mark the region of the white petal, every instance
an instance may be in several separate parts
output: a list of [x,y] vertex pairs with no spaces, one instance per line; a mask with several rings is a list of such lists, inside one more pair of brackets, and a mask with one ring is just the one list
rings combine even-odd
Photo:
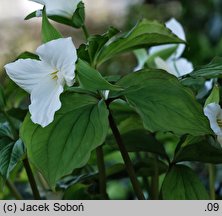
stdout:
[[203,88],[199,90],[198,94],[196,96],[197,99],[200,99],[207,95],[212,88],[213,87],[214,79],[209,79],[211,80],[205,81],[204,87]]
[[144,66],[144,65],[146,62],[148,58],[148,54],[146,50],[144,49],[138,49],[140,50],[135,50],[134,53],[137,59],[138,63],[138,65],[134,68],[134,72],[135,71],[141,70]]
[[[184,40],[186,40],[185,33],[182,26],[176,19],[172,18],[170,20],[166,22],[166,27],[168,28],[176,35],[181,39]],[[175,44],[167,44],[165,45],[155,46],[150,48],[149,51],[149,55],[151,55],[155,53],[166,49],[171,48],[175,46]],[[185,45],[183,44],[179,44],[177,49],[173,55],[169,58],[172,59],[179,58],[182,54],[185,48]]]
[[59,85],[56,81],[51,78],[51,75],[49,75],[43,79],[39,84],[39,85],[34,88],[31,94],[31,105],[29,106],[29,110],[31,114],[31,118],[33,122],[39,124],[43,127],[47,126],[49,124],[53,121],[55,112],[61,108],[60,95],[63,91],[63,86]]
[[[181,39],[185,41],[186,41],[185,33],[183,28],[181,24],[174,18],[171,18],[170,20],[166,22],[166,27],[168,28],[176,35]],[[185,46],[184,44],[179,44],[174,56],[174,58],[179,58],[182,54],[184,52]]]
[[181,59],[173,60],[169,60],[167,61],[170,68],[171,69],[171,73],[176,75],[178,77],[183,76],[192,72],[193,71],[193,67],[192,63],[188,61],[184,58],[179,58]]
[[77,5],[79,4],[81,0],[31,0],[41,4],[42,4],[46,6],[46,11],[47,15],[55,15],[62,16],[68,18],[72,18],[73,14],[76,10],[77,9]]
[[46,63],[41,61],[29,59],[20,59],[12,63],[10,63],[4,66],[5,69],[8,75],[15,83],[28,92],[31,93],[32,89],[46,76],[51,73],[53,69]]
[[167,71],[167,72],[172,74],[172,70],[171,69],[167,63],[167,62],[162,59],[163,58],[157,57],[156,57],[154,61],[156,65],[157,68],[160,69]]
[[48,62],[55,70],[59,70],[60,75],[62,75],[65,79],[66,83],[70,86],[73,84],[75,75],[75,63],[77,60],[77,56],[76,49],[72,41],[71,37],[67,38],[62,38],[54,40],[51,41],[40,46],[36,51],[36,53],[40,56],[41,60]]
[[222,136],[222,130],[219,126],[217,122],[217,119],[221,119],[222,115],[222,111],[220,105],[215,103],[211,103],[209,104],[204,108],[204,112],[205,116],[207,116],[210,122],[211,129],[213,130],[216,135]]
[[103,94],[105,100],[107,100],[109,96],[110,91],[108,90],[104,90],[100,92]]
[[172,18],[166,22],[166,27],[168,28],[176,35],[181,39],[184,40],[186,40],[185,33],[183,27],[175,18]]
[[211,80],[206,81],[204,86],[208,92],[209,91],[212,89],[214,80],[213,79],[209,79]]
[[188,62],[186,59],[182,58],[181,58],[177,60],[169,60],[165,61],[161,58],[160,57],[156,57],[154,61],[158,69],[162,69],[175,76],[178,77],[182,76],[191,72],[192,72],[193,68],[192,63]]

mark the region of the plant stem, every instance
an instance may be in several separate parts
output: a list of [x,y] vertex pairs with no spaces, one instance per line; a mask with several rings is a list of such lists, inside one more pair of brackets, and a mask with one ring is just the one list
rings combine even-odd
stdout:
[[128,173],[134,190],[136,195],[139,200],[144,200],[145,198],[142,190],[137,179],[131,160],[123,142],[119,131],[114,120],[108,105],[107,104],[107,108],[109,109],[109,123],[114,136],[118,145],[123,159],[125,163],[126,169]]
[[[40,200],[41,199],[37,186],[35,179],[30,166],[28,159],[27,158],[23,160],[23,164],[25,168],[29,181],[33,194],[33,195],[36,200]],[[14,124],[11,119],[11,118],[7,113],[6,111],[3,111],[3,113],[10,126],[13,133],[13,136],[16,141],[19,137],[19,135]],[[15,196],[19,197],[15,190],[17,188],[13,188],[14,185],[9,182],[6,182],[7,186],[12,190],[13,190]]]
[[28,159],[27,158],[23,160],[23,163],[28,177],[29,181],[33,194],[33,196],[35,200],[41,200],[41,199],[37,186],[35,179],[30,166]]
[[43,177],[40,172],[36,172],[36,176],[37,180],[41,185],[43,190],[46,191],[48,191],[50,189],[46,181]]
[[99,173],[99,186],[100,192],[102,199],[107,200],[105,199],[109,199],[106,191],[106,172],[104,159],[104,155],[102,146],[98,146],[100,147],[97,147],[96,151],[97,157],[97,162]]
[[147,193],[147,194],[151,194],[151,190],[149,181],[147,177],[142,177],[142,179],[143,185]]
[[16,188],[14,184],[9,180],[6,180],[6,184],[10,191],[13,196],[18,200],[22,200],[23,198]]
[[83,25],[82,28],[83,32],[85,36],[86,40],[88,40],[89,36],[90,36],[87,29],[85,25]]
[[159,198],[159,170],[158,165],[157,158],[158,157],[154,156],[155,163],[154,164],[154,174],[151,178],[151,198],[154,200],[158,200]]
[[212,164],[208,164],[209,180],[210,197],[211,200],[215,200],[216,199],[215,192],[215,166]]

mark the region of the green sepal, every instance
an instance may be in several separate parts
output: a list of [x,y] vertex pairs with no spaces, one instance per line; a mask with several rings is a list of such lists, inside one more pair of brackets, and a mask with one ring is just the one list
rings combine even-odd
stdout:
[[208,97],[206,101],[205,100],[205,104],[204,106],[205,108],[208,104],[213,103],[219,104],[220,98],[220,89],[218,85],[215,85],[212,90],[210,95]]
[[58,39],[63,37],[59,31],[50,23],[46,14],[45,6],[42,13],[42,42],[45,43],[46,43],[52,40]]
[[38,11],[35,11],[31,13],[24,18],[24,20],[28,20],[36,17],[36,12]]
[[74,27],[76,28],[80,28],[84,25],[85,21],[85,6],[83,2],[80,2],[77,6],[77,8],[75,12],[72,17],[72,22]]

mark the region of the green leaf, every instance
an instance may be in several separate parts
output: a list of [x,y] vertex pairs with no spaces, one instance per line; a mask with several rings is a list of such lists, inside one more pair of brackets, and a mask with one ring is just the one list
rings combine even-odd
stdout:
[[28,20],[33,18],[36,17],[36,12],[38,11],[35,11],[31,13],[26,16],[24,20]]
[[155,21],[149,21],[144,19],[140,22],[131,30],[127,33],[124,34],[120,37],[116,38],[113,42],[108,44],[107,46],[102,49],[99,56],[98,57],[97,61],[98,65],[119,54],[137,49],[142,48],[163,44],[172,43],[184,43],[184,41],[183,41],[177,37],[168,29],[163,25]]
[[215,103],[219,104],[220,98],[220,88],[216,85],[215,85],[211,92],[211,94],[210,94],[205,102],[205,103],[204,107],[211,103]]
[[189,74],[190,76],[195,77],[204,77],[205,79],[216,78],[221,78],[222,76],[222,57],[216,57],[208,64],[195,69],[194,70],[193,72]]
[[[147,159],[142,159],[138,162],[135,163],[134,166],[135,171],[138,177],[148,177],[153,176],[156,170],[156,167],[158,167],[158,174],[160,175],[167,172],[168,168],[168,166],[162,161],[157,159],[157,160],[153,158],[145,158]],[[119,163],[107,168],[107,174],[106,174],[108,179],[119,179],[128,177],[128,173],[127,172],[124,164]]]
[[[119,125],[122,121],[126,120],[130,117],[134,117],[135,115],[139,116],[138,115],[134,110],[133,108],[129,106],[129,104],[125,101],[121,99],[117,99],[112,102],[109,107],[110,108],[115,119],[115,122]],[[138,118],[136,122],[137,124],[138,122]],[[141,128],[140,126],[137,128]],[[111,96],[110,94],[109,98]]]
[[192,89],[193,91],[197,93],[199,91],[203,88],[206,80],[202,77],[186,77],[180,80],[181,84]]
[[176,154],[174,160],[175,164],[176,163],[184,161],[194,161],[206,163],[218,164],[222,163],[222,148],[212,144],[210,141],[203,137],[202,138],[198,137],[197,138],[193,137],[193,139],[186,139],[179,150]]
[[153,176],[158,170],[158,175],[160,175],[167,172],[168,168],[168,166],[162,161],[155,158],[147,158],[145,159],[141,159],[141,161],[137,163],[136,163],[135,167],[137,175],[138,176],[148,177]]
[[[145,158],[147,159],[142,159],[138,162],[135,163],[134,166],[135,171],[138,177],[148,177],[153,176],[156,170],[155,171],[157,165],[158,168],[158,174],[160,175],[167,172],[168,168],[168,166],[162,161],[157,159],[157,160],[153,158]],[[108,168],[107,169],[107,178],[110,179],[117,179],[129,177],[124,164],[116,164]]]
[[171,168],[167,174],[164,180],[162,187],[162,198],[165,200],[202,200],[209,199],[208,193],[207,192],[205,188],[197,176],[193,171],[193,170],[186,166],[180,165],[176,165]]
[[96,60],[97,56],[105,44],[112,38],[119,33],[119,30],[113,27],[109,27],[109,29],[102,35],[94,35],[89,37],[88,42],[88,53],[92,64],[95,65],[96,65]]
[[53,40],[57,39],[62,38],[62,36],[60,32],[50,23],[46,14],[45,8],[43,9],[42,18],[42,42],[45,43],[50,41]]
[[27,109],[13,108],[7,111],[7,112],[9,115],[10,116],[18,120],[23,121],[28,111]]
[[79,59],[76,65],[76,67],[78,78],[79,81],[81,86],[89,90],[112,90],[117,91],[122,90],[122,88],[111,84],[103,78],[101,74],[96,70],[89,65],[89,64],[84,61],[80,59]]
[[96,61],[95,63],[96,57],[100,51],[106,43],[118,33],[120,31],[113,27],[109,27],[109,29],[102,35],[91,35],[88,39],[88,43],[86,44],[82,44],[78,49],[78,57],[90,63],[90,65],[96,66]]
[[83,2],[80,2],[77,6],[77,8],[75,12],[72,17],[73,26],[76,28],[80,28],[84,25],[85,19],[85,7]]
[[131,131],[138,130],[144,130],[143,123],[140,117],[137,113],[133,112],[128,115],[126,119],[123,119],[123,120],[119,122],[118,127],[119,130],[121,134],[127,133]]
[[72,20],[65,17],[63,17],[56,15],[51,15],[49,16],[48,14],[48,18],[56,22],[67,25],[73,27],[74,27],[73,24]]
[[[167,158],[167,155],[164,148],[162,144],[156,140],[154,136],[151,135],[151,134],[144,130],[134,130],[121,134],[121,136],[124,142],[126,148],[128,152],[149,152],[154,153],[160,155],[165,158]],[[113,136],[108,136],[107,139],[106,143],[110,145],[112,148],[117,149],[118,149],[115,139],[114,140]]]
[[2,138],[0,141],[0,173],[3,178],[6,179],[9,177],[10,172],[14,169],[17,164],[25,154],[25,149],[22,141],[20,140],[19,140],[16,142],[15,143],[9,139],[5,138]]
[[203,113],[202,107],[197,103],[193,94],[189,89],[184,87],[179,83],[178,79],[168,73],[161,70],[145,70],[126,76],[116,83],[118,86],[122,86],[125,90],[120,94],[125,96],[129,104],[135,109],[142,119],[144,124],[145,128],[152,132],[161,131],[171,131],[178,135],[187,134],[198,135],[211,134],[212,132],[207,119]]
[[52,188],[54,188],[57,180],[66,175],[71,173],[74,169],[79,168],[85,165],[89,159],[91,151],[93,150],[104,142],[108,128],[108,111],[104,102],[105,101],[99,101],[93,97],[85,94],[81,94],[70,92],[68,92],[61,95],[62,108],[55,114],[55,119],[51,124],[44,128],[36,124],[33,124],[28,114],[21,128],[21,136],[27,148],[28,156],[31,161],[40,171],[46,179]]
[[22,53],[16,58],[19,59],[33,59],[40,60],[38,55],[34,54],[35,53],[27,52],[27,51]]
[[0,123],[0,137],[2,138],[3,137],[7,137],[13,140],[14,137],[11,129],[9,124],[7,123],[9,122],[3,122],[5,123]]
[[91,198],[88,192],[87,191],[89,187],[89,186],[79,183],[78,183],[76,184],[75,184],[71,186],[66,189],[63,196],[63,200],[90,200]]

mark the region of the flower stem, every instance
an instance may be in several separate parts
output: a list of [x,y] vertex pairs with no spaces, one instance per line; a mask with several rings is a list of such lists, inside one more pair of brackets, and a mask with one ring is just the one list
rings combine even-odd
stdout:
[[210,197],[211,200],[215,200],[216,199],[215,192],[215,166],[212,164],[208,164],[209,180]]
[[98,146],[100,147],[97,147],[96,151],[97,157],[97,161],[99,173],[99,186],[100,192],[102,199],[107,200],[105,199],[109,199],[106,191],[106,172],[104,159],[104,155],[102,146]]
[[159,170],[158,165],[157,158],[158,157],[154,156],[154,173],[152,177],[151,178],[151,198],[154,200],[158,200],[159,198]]
[[35,179],[30,166],[28,159],[27,158],[23,160],[23,163],[28,177],[29,181],[33,194],[35,200],[41,200],[41,199],[37,186]]
[[109,111],[109,123],[112,131],[117,143],[123,159],[125,163],[126,169],[130,178],[132,185],[136,195],[139,200],[144,200],[145,198],[142,190],[137,179],[131,160],[123,142],[119,131],[111,113],[110,109],[109,108],[107,104],[107,107]]
[[14,184],[9,180],[6,180],[6,184],[10,191],[13,196],[18,200],[22,200],[23,198],[16,188]]
[[[28,159],[27,158],[23,160],[23,164],[25,168],[29,181],[33,194],[33,195],[36,200],[40,200],[41,199],[37,186],[35,179],[30,166]],[[13,136],[16,141],[19,137],[19,135],[15,126],[11,119],[11,118],[7,113],[6,111],[3,111],[3,113],[11,128],[13,135]],[[13,188],[13,184],[10,184],[10,182],[6,182],[7,186],[12,190],[13,190],[15,196],[16,195],[19,199],[19,195],[17,194],[16,193],[15,188]]]
[[90,36],[88,31],[85,25],[83,25],[82,28],[83,32],[85,36],[86,40],[88,40],[89,36]]

